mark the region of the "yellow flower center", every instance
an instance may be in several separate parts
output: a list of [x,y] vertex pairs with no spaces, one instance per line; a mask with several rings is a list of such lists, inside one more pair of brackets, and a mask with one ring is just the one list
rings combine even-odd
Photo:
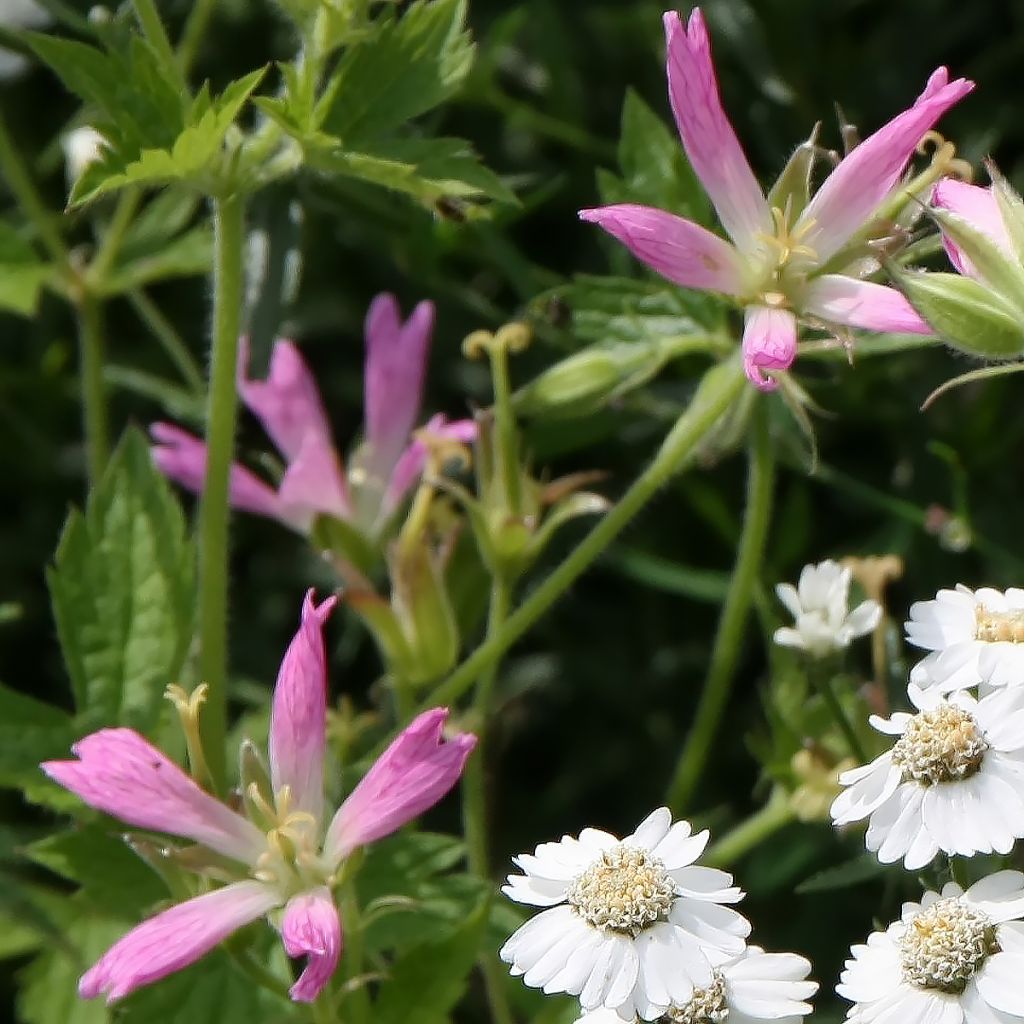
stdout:
[[892,748],[892,762],[902,768],[905,780],[912,780],[926,786],[948,782],[960,781],[974,775],[980,768],[989,745],[973,716],[956,705],[945,703],[934,709],[913,716],[904,733]]
[[976,609],[976,640],[993,643],[998,642],[1024,643],[1024,610],[1015,610],[1004,612],[993,612],[980,605]]
[[1000,951],[993,924],[987,916],[971,907],[955,896],[937,901],[914,917],[898,943],[904,979],[915,986],[958,994],[963,992],[967,984],[989,955]]

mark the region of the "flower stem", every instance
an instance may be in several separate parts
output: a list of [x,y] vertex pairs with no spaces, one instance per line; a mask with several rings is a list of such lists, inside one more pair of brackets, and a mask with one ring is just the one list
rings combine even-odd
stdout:
[[667,796],[668,805],[678,814],[685,808],[703,771],[728,700],[756,584],[770,519],[774,481],[774,458],[763,406],[755,414],[749,447],[746,509],[736,562],[722,609],[706,679],[694,720],[672,777]]
[[167,318],[145,292],[140,289],[133,289],[127,293],[126,297],[140,318],[163,348],[167,356],[174,364],[187,387],[195,396],[202,396],[206,390],[201,369],[182,338]]
[[808,672],[812,684],[824,701],[847,743],[852,753],[862,765],[868,764],[871,759],[868,755],[853,725],[835,693],[832,683],[834,673],[828,668],[827,664],[819,659],[811,659]]
[[780,789],[776,789],[767,804],[710,846],[702,859],[703,864],[720,868],[730,866],[777,831],[793,821],[795,817],[785,793]]
[[224,947],[229,957],[234,964],[249,980],[291,1004],[288,984],[263,965],[257,961],[248,948],[242,945],[236,936],[224,942]]
[[354,877],[344,880],[341,892],[340,905],[341,916],[345,926],[345,949],[342,961],[345,979],[349,984],[344,1005],[352,1011],[346,1017],[346,1024],[367,1024],[371,1009],[366,987],[362,980],[364,950],[363,937],[363,927]]
[[228,566],[229,477],[232,462],[237,411],[236,374],[242,299],[242,257],[244,237],[244,204],[240,195],[216,198],[214,214],[215,246],[213,327],[207,412],[207,465],[198,523],[199,561],[199,662],[201,679],[210,687],[203,718],[204,748],[215,787],[223,790],[225,779],[225,738],[227,719],[227,600]]
[[430,693],[422,709],[455,701],[540,618],[590,565],[597,559],[664,484],[689,463],[700,443],[713,429],[738,396],[745,382],[738,358],[733,358],[711,369],[705,374],[689,407],[672,428],[653,460],[617,503],[591,530],[583,540],[507,620],[503,628],[487,639],[444,681]]
[[[485,881],[490,879],[486,790],[488,749],[487,738],[491,708],[491,697],[501,658],[497,658],[484,669],[477,683],[473,703],[473,717],[478,740],[476,749],[467,763],[462,777],[463,819],[469,871]],[[512,1017],[503,988],[503,971],[492,950],[484,950],[480,959],[492,1024],[511,1024]],[[507,580],[497,572],[492,582],[487,629],[487,638],[497,635],[507,618],[511,594]],[[494,886],[488,886],[489,894]]]
[[88,478],[90,485],[95,485],[102,474],[109,454],[109,433],[106,394],[103,372],[105,341],[103,307],[101,300],[87,292],[82,292],[76,307],[78,324],[80,360],[79,372],[82,398],[83,425],[87,459]]

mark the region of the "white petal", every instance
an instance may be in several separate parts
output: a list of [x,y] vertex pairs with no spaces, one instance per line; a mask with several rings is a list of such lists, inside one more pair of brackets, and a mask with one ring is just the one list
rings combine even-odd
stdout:
[[743,897],[743,891],[732,884],[734,878],[730,873],[717,869],[703,866],[692,865],[669,872],[676,884],[678,892],[686,897],[718,903],[738,903]]
[[660,807],[647,816],[630,836],[626,837],[623,842],[633,846],[653,851],[668,833],[672,823],[671,813],[667,807]]
[[673,825],[666,837],[660,842],[654,852],[668,871],[673,871],[693,863],[703,852],[710,838],[709,830],[705,830],[695,835],[690,835],[691,827],[688,822],[681,821]]
[[987,959],[974,979],[979,993],[989,1005],[998,1010],[1020,1017],[1024,1017],[1024,986],[1020,983],[1024,975],[1024,955],[1007,953],[997,953]]
[[838,795],[831,806],[830,812],[836,824],[841,825],[865,818],[872,814],[893,796],[900,784],[902,776],[901,769],[893,765],[890,754],[885,754],[870,765],[843,774],[839,780],[849,787]]
[[984,877],[970,887],[965,894],[965,899],[975,906],[995,922],[1000,923],[1024,916],[1024,873],[1012,870],[1003,870]]

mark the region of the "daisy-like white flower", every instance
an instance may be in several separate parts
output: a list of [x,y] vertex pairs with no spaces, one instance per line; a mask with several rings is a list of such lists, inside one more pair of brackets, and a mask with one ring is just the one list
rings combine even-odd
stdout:
[[105,994],[110,1003],[197,961],[236,930],[280,908],[277,925],[287,955],[306,958],[306,967],[289,991],[295,1001],[312,1002],[329,982],[343,949],[342,925],[332,892],[343,863],[357,849],[394,832],[440,800],[457,783],[476,737],[458,733],[446,742],[441,739],[448,710],[439,707],[419,715],[393,741],[332,816],[324,803],[324,766],[326,742],[326,670],[322,626],[337,601],[333,597],[316,606],[311,590],[304,601],[301,624],[283,659],[273,697],[269,739],[269,769],[265,786],[253,781],[246,794],[245,815],[214,798],[142,736],[130,729],[104,729],[83,738],[72,748],[78,760],[44,762],[46,774],[93,807],[137,827],[181,837],[220,855],[220,866],[233,880],[148,918],[116,942],[81,978],[78,991],[85,999]]
[[509,876],[502,892],[518,902],[547,908],[518,929],[504,945],[499,954],[529,986],[578,996],[584,1012],[606,1006],[650,1021],[660,1015],[659,1007],[685,1004],[697,989],[714,985],[714,968],[742,953],[751,925],[727,904],[738,902],[743,894],[726,871],[694,865],[710,838],[706,830],[693,836],[689,822],[673,822],[667,807],[652,811],[632,834],[621,840],[602,830],[584,829],[577,838],[566,836],[513,859],[525,874]]
[[778,597],[794,617],[794,627],[783,627],[776,630],[774,640],[778,645],[800,648],[816,658],[847,647],[854,639],[870,632],[877,626],[882,614],[881,606],[871,598],[863,601],[851,612],[849,608],[849,593],[852,571],[830,559],[820,563],[804,565],[796,588],[786,582],[775,587]]
[[665,12],[668,87],[673,113],[687,157],[716,210],[729,241],[674,213],[635,204],[620,204],[579,211],[581,218],[598,224],[658,273],[681,286],[726,295],[744,310],[743,358],[747,376],[757,387],[768,391],[776,386],[773,372],[787,369],[797,355],[797,321],[879,331],[931,333],[931,329],[897,290],[865,279],[863,254],[850,251],[847,244],[875,217],[880,205],[897,185],[918,144],[940,117],[974,87],[965,79],[950,81],[947,69],[938,67],[912,105],[858,145],[831,172],[805,206],[794,199],[772,203],[760,188],[721,104],[706,25],[699,9],[694,9],[686,26],[676,11]]
[[913,870],[928,864],[941,849],[948,854],[1009,853],[1015,839],[1024,837],[1024,688],[997,690],[978,701],[964,690],[945,696],[934,690],[923,691],[911,683],[907,691],[918,713],[896,713],[889,719],[872,716],[870,722],[878,731],[898,737],[892,748],[869,764],[843,773],[838,780],[847,788],[835,800],[830,811],[836,826],[869,818],[865,845],[885,864],[903,858],[906,869]]
[[[807,1000],[819,989],[816,982],[806,980],[811,968],[810,962],[802,956],[790,953],[765,953],[760,947],[750,946],[737,958],[712,970],[712,982],[704,988],[695,988],[688,1002],[661,1008],[657,1018],[661,1024],[716,1024],[727,1020],[731,1024],[754,1024],[771,1021],[781,1024],[798,1024],[801,1017],[812,1011]],[[623,1016],[609,1007],[581,1013],[576,1024],[637,1024],[637,1014]]]
[[923,688],[935,687],[943,692],[983,685],[999,687],[1024,683],[1024,589],[1010,588],[1006,592],[984,587],[974,591],[958,584],[955,590],[941,589],[934,600],[913,603],[910,609],[910,618],[905,624],[907,639],[911,644],[931,652],[911,671],[911,681]]
[[870,935],[866,944],[853,946],[836,991],[854,1004],[846,1014],[850,1024],[1012,1024],[1024,1016],[1024,922],[1024,875],[1016,871],[1001,871],[979,880],[964,893],[960,886],[949,882],[940,893],[926,891],[920,904],[904,904],[900,921]]

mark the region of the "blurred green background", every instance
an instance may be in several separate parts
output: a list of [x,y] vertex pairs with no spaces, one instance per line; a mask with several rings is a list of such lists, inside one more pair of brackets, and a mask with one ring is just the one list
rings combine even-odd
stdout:
[[[301,287],[284,320],[318,376],[338,438],[353,439],[360,425],[362,314],[375,292],[393,289],[407,308],[425,296],[439,304],[427,406],[456,415],[490,399],[486,374],[459,354],[464,334],[525,315],[541,326],[537,342],[513,367],[521,383],[574,344],[561,322],[573,311],[536,298],[579,272],[643,274],[574,213],[597,202],[596,168],[615,168],[621,108],[630,86],[668,123],[659,3],[472,0],[469,19],[479,44],[478,64],[462,97],[436,115],[444,132],[473,140],[489,166],[506,176],[522,198],[522,209],[497,208],[490,221],[450,220],[378,192],[305,179],[271,197],[267,217],[295,198],[303,209]],[[591,823],[626,832],[661,799],[698,695],[742,510],[744,465],[735,456],[675,482],[505,662],[492,794],[496,873],[513,853]],[[935,348],[879,359],[798,363],[797,374],[823,411],[815,417],[821,466],[810,476],[776,400],[771,399],[782,461],[762,583],[796,578],[801,564],[834,555],[898,553],[906,575],[890,592],[890,613],[901,622],[909,603],[957,582],[1003,586],[1020,583],[1024,418],[1017,377],[956,390],[922,415],[917,408],[934,387],[970,365]],[[819,119],[828,145],[838,145],[834,103],[866,134],[909,104],[939,63],[976,80],[978,89],[939,125],[972,162],[991,155],[1020,186],[1024,143],[1019,70],[1024,60],[1024,4],[993,0],[921,0],[903,5],[881,0],[711,0],[706,4],[724,101],[759,178],[768,182]],[[84,487],[73,326],[63,306],[49,298],[34,321],[0,316],[0,607],[0,670],[4,683],[60,704],[68,697],[43,578],[69,504],[81,500]],[[791,826],[735,868],[760,943],[798,950],[814,959],[824,1012],[837,1014],[830,990],[846,949],[898,909],[900,886],[871,880],[830,893],[793,895],[799,882],[860,852],[860,836],[838,839],[822,824]],[[270,686],[306,585],[325,578],[301,542],[270,523],[238,515],[234,531],[231,644],[235,673]],[[551,472],[603,469],[605,493],[618,495],[649,456],[673,413],[691,393],[699,363],[670,366],[642,397],[580,421],[528,425],[535,463]],[[746,739],[764,721],[760,698],[769,681],[765,620],[752,620],[729,714],[691,811],[721,831],[760,805],[759,768]],[[0,106],[56,209],[66,193],[58,138],[77,108],[48,71],[32,65],[0,84]],[[205,39],[196,74],[219,83],[291,52],[285,21],[264,1],[224,0]],[[362,699],[380,670],[374,649],[355,622],[343,617],[332,627],[334,689]],[[207,288],[200,277],[152,287],[150,295],[202,359],[208,313]],[[112,364],[169,377],[163,356],[127,305],[111,309],[108,344]],[[111,383],[115,426],[180,416],[125,383],[123,374]],[[239,444],[249,456],[266,444],[255,421],[244,419]],[[545,557],[554,562],[585,526],[567,528]],[[30,819],[32,812],[4,793],[0,815]],[[170,25],[180,24],[187,4],[163,3]],[[436,825],[456,827],[452,804],[437,812]]]

